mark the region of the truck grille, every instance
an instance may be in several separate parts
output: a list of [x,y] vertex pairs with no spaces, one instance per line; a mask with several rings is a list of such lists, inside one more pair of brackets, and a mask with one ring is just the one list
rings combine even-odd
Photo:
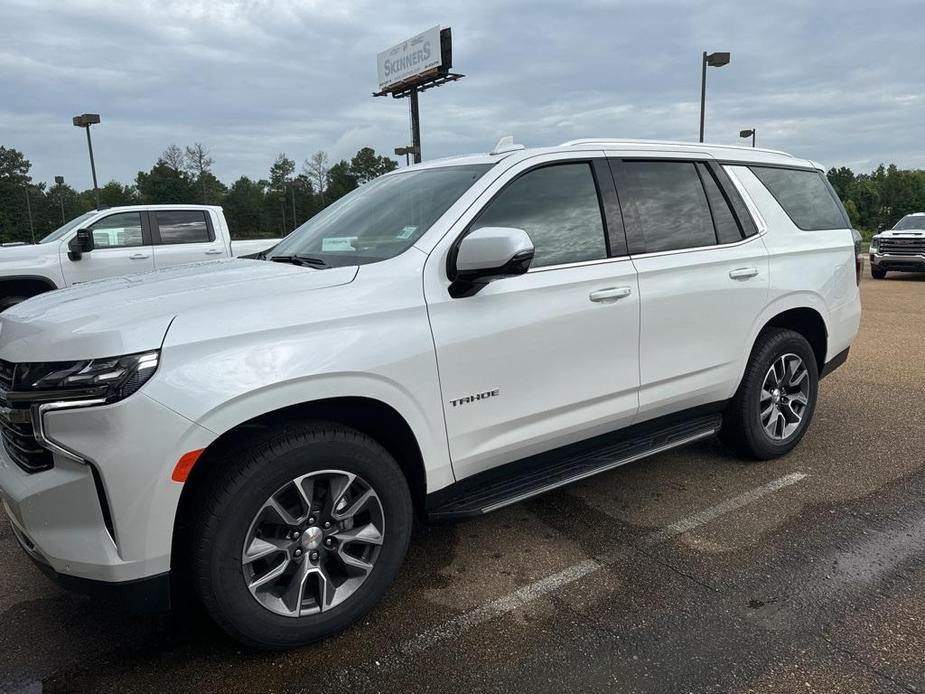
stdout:
[[879,242],[879,252],[894,255],[925,255],[925,236],[915,238],[881,238]]
[[29,473],[34,473],[53,468],[53,456],[51,452],[40,445],[35,437],[32,422],[31,404],[26,402],[11,403],[6,396],[12,390],[16,365],[0,359],[0,433],[5,451],[20,468]]
[[15,366],[13,363],[4,360],[0,360],[0,389],[7,391],[12,389]]

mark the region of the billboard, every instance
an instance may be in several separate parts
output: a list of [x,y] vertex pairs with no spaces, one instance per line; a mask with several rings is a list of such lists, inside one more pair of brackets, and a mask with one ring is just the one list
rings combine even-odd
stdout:
[[443,54],[441,40],[441,30],[438,25],[428,30],[378,54],[377,59],[379,89],[382,91],[399,84],[413,81],[423,75],[439,71],[441,67],[450,67],[443,65]]

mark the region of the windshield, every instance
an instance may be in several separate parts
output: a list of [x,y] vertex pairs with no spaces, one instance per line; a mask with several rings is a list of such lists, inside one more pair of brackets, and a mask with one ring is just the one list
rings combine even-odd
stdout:
[[901,219],[893,228],[895,230],[925,230],[925,214],[918,214],[916,215],[908,215]]
[[415,243],[442,214],[477,180],[493,165],[485,164],[456,166],[418,170],[384,176],[361,186],[316,215],[290,234],[267,254],[268,259],[309,260],[315,266],[353,265],[381,261],[398,255]]
[[91,211],[71,220],[46,236],[39,241],[39,243],[49,243],[60,239],[70,231],[95,214],[96,214],[96,211]]

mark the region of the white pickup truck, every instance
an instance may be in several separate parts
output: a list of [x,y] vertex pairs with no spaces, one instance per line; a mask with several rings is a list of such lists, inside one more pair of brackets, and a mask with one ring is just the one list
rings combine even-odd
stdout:
[[70,221],[35,244],[0,246],[0,311],[40,293],[88,281],[147,271],[204,260],[251,255],[272,248],[280,239],[232,240],[221,207],[200,205],[133,205],[90,211]]

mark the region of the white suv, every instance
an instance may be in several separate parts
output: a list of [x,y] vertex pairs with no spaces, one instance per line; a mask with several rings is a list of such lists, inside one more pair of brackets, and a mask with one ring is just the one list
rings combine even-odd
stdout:
[[0,497],[21,546],[49,575],[142,608],[166,607],[173,584],[194,585],[211,616],[233,637],[256,647],[286,648],[325,636],[358,620],[384,594],[404,558],[413,518],[458,518],[481,514],[654,453],[717,434],[744,458],[771,459],[789,452],[805,434],[815,408],[819,378],[844,362],[859,325],[858,267],[848,218],[817,164],[768,150],[675,143],[587,139],[529,151],[505,138],[491,154],[436,161],[394,172],[361,187],[304,224],[261,259],[215,261],[72,287],[28,300],[1,315]]

